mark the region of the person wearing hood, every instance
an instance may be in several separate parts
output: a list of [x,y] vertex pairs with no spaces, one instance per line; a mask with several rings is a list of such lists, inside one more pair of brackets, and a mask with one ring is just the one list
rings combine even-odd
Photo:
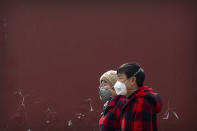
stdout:
[[124,95],[126,96],[128,100],[127,104],[123,107],[122,111],[121,126],[121,131],[157,131],[158,129],[157,114],[161,111],[162,103],[159,94],[154,92],[153,89],[143,85],[145,78],[145,73],[144,71],[138,64],[134,63],[125,63],[119,67],[117,71],[118,79],[118,80],[114,86],[114,87],[117,91],[118,96],[119,95]]
[[125,96],[117,95],[115,90],[113,87],[116,82],[118,78],[117,76],[117,72],[113,70],[108,70],[110,71],[105,72],[100,78],[99,94],[101,100],[106,102],[103,107],[104,111],[99,121],[99,125],[100,131],[116,131],[121,130],[121,117],[122,109],[126,103],[127,101],[126,97]]

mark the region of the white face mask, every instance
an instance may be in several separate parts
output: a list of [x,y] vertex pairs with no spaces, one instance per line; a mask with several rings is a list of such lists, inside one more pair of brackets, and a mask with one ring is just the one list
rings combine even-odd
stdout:
[[123,83],[119,81],[117,81],[114,86],[115,91],[117,95],[126,95],[127,93],[127,89],[125,83]]

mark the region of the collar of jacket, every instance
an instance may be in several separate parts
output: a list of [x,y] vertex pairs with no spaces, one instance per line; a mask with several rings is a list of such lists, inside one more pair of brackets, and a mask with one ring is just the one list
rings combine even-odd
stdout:
[[148,90],[148,89],[152,91],[152,89],[147,87],[148,86],[143,86],[139,88],[127,98],[129,99],[127,100],[131,101],[137,97],[146,95],[146,91],[145,93],[144,90]]
[[146,87],[148,86],[145,86],[138,88],[138,90],[137,90],[132,94],[128,97],[128,101],[126,105],[123,108],[124,111],[130,103],[132,103],[136,99],[140,97],[144,97],[145,98],[152,104],[153,108],[155,108],[156,112],[159,113],[161,111],[162,107],[162,101],[158,93],[155,93],[152,88]]
[[141,95],[145,95],[141,93],[143,92],[143,91],[148,89],[148,87],[147,86],[143,86],[139,88],[134,92],[127,98],[128,100],[128,102],[123,108],[124,111],[128,104],[129,106],[129,102],[130,103],[135,99]]
[[113,97],[113,98],[108,104],[104,111],[104,116],[108,110],[114,107],[120,98],[121,97],[123,97],[121,95],[117,95]]

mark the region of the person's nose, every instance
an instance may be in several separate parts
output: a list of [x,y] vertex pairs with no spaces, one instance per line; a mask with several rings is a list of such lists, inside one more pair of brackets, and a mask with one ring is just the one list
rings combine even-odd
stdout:
[[102,88],[107,89],[107,86],[103,86]]

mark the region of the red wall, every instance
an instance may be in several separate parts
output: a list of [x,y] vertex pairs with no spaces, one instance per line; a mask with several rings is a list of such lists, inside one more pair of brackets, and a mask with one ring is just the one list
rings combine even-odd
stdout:
[[[98,91],[99,78],[101,74],[110,69],[115,69],[123,63],[130,61],[136,61],[143,67],[147,75],[145,84],[161,94],[164,104],[163,109],[159,116],[159,127],[160,131],[186,131],[184,130],[195,131],[197,127],[195,124],[196,114],[195,98],[196,94],[195,80],[196,76],[196,55],[195,51],[196,43],[196,6],[192,3],[189,4],[185,3],[180,4],[176,3],[153,3],[149,4],[141,3],[103,3],[99,2],[93,3],[88,2],[64,3],[34,3],[2,3],[0,11],[0,87],[0,107],[0,130],[17,131],[28,130],[35,131],[48,130],[52,131],[59,130],[75,130],[79,131],[84,130],[98,130],[98,122],[102,108],[103,103],[99,100]],[[167,108],[167,103],[170,98],[170,105],[179,116],[179,120],[175,118],[171,111],[168,120],[161,120]],[[85,115],[78,119],[75,113],[81,113]],[[94,110],[90,112],[89,97]],[[68,120],[72,120],[72,125],[68,127]],[[22,101],[24,95],[24,107],[20,106]],[[22,96],[20,94],[19,89],[21,89]]]

